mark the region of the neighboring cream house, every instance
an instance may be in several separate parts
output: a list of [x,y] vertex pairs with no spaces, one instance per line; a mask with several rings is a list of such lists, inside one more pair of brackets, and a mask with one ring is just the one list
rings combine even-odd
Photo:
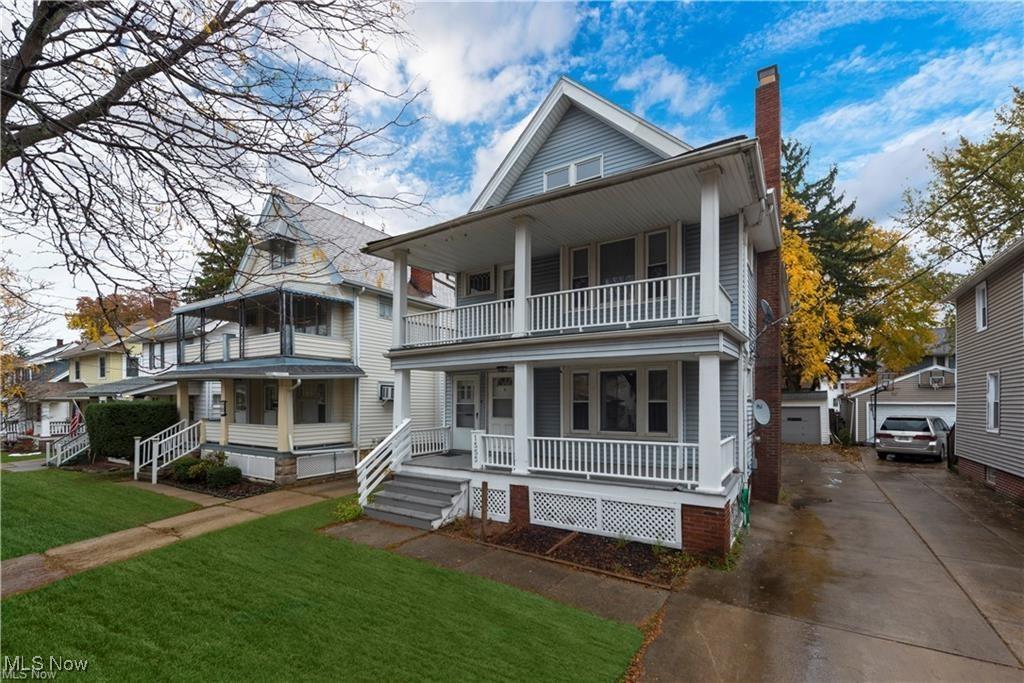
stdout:
[[[386,234],[292,195],[276,190],[258,220],[255,243],[246,250],[230,290],[222,296],[177,307],[177,367],[158,376],[161,381],[173,383],[183,423],[178,428],[189,447],[175,451],[176,458],[185,450],[224,451],[247,477],[282,482],[352,471],[358,450],[370,449],[392,431],[394,376],[384,355],[390,343],[393,310],[390,262],[360,253],[361,246]],[[414,310],[427,312],[451,303],[451,289],[428,272],[420,271],[398,284]],[[416,400],[412,419],[426,427],[440,421],[441,375],[433,372],[417,372],[411,381]],[[197,400],[194,388],[203,382],[210,388],[208,397]],[[143,357],[160,352],[159,340],[152,341],[143,352]],[[143,464],[150,462],[144,443]],[[158,468],[172,460],[160,459]]]
[[4,407],[3,424],[3,436],[9,439],[28,437],[44,438],[57,437],[66,434],[75,408],[69,392],[85,387],[81,382],[68,380],[68,361],[62,357],[70,348],[58,339],[56,345],[35,353],[22,360],[18,367],[5,374],[4,382],[17,386],[19,396],[8,401]]
[[[755,463],[753,397],[768,397],[774,411],[774,431],[760,433],[759,467],[777,475],[779,401],[777,344],[754,345],[765,326],[759,320],[759,299],[774,301],[774,315],[782,315],[777,194],[779,148],[778,73],[774,67],[759,72],[757,127],[763,140],[735,137],[696,149],[568,79],[559,80],[467,215],[419,230],[370,242],[365,251],[394,261],[394,282],[403,283],[409,266],[455,275],[458,305],[440,310],[406,309],[406,288],[397,286],[390,366],[395,370],[396,430],[359,466],[360,492],[363,502],[389,469],[397,472],[366,508],[371,517],[433,528],[468,509],[479,516],[485,483],[492,519],[544,525],[724,555],[739,526]],[[444,372],[445,394],[432,429],[423,429],[414,375],[427,371]],[[755,393],[755,372],[771,376],[776,379]]]

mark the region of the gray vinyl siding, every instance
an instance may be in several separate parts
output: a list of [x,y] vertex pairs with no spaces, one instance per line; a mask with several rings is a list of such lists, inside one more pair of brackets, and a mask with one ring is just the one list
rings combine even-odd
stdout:
[[568,109],[547,139],[528,164],[505,197],[502,203],[507,203],[544,192],[543,172],[567,163],[585,159],[600,154],[604,154],[604,175],[608,176],[653,163],[661,160],[660,156],[586,112],[574,106]]
[[534,368],[534,432],[535,436],[552,437],[561,437],[561,402],[560,397],[561,371],[559,367]]
[[[1016,259],[986,278],[990,326],[982,332],[976,330],[975,295],[973,289],[957,299],[957,327],[956,331],[957,393],[956,450],[960,456],[1024,478],[1024,259]],[[1000,426],[998,434],[986,430],[986,375],[994,370],[1000,372]]]
[[[560,291],[560,262],[558,253],[548,256],[533,259],[531,274],[531,294],[540,294]],[[469,296],[464,296],[464,273],[459,273],[457,278],[458,286],[456,296],[456,305],[460,306],[495,301],[500,284],[497,279],[500,273],[499,266],[491,266],[493,287],[494,291],[488,294]],[[471,272],[481,272],[482,268]]]
[[683,361],[683,370],[684,432],[683,441],[687,443],[696,443],[698,439],[699,419],[699,411],[698,407],[699,399],[699,367],[697,362],[689,361]]
[[747,332],[749,336],[753,336],[756,332],[757,310],[758,302],[754,264],[752,263],[748,266],[747,277],[748,284],[747,287],[748,296],[747,325]]
[[738,370],[739,366],[738,361],[727,361],[723,360],[720,364],[720,391],[721,421],[720,426],[722,438],[738,434],[739,428],[738,386],[739,378]]
[[738,326],[739,294],[739,264],[738,241],[738,219],[735,215],[720,221],[719,254],[720,283],[732,300],[730,311],[730,320]]

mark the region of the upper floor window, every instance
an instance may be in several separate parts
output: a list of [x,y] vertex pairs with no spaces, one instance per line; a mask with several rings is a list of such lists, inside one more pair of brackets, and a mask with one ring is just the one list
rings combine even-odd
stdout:
[[126,376],[131,377],[137,377],[139,374],[139,359],[132,356],[126,356]]
[[270,248],[271,268],[277,269],[292,264],[295,259],[295,244],[287,241],[276,240],[271,243]]
[[646,243],[647,249],[647,254],[646,275],[648,279],[652,279],[664,277],[668,276],[668,233],[663,231],[648,234]]
[[606,243],[599,246],[599,270],[600,284],[604,285],[631,281],[635,279],[636,263],[635,264],[636,244],[634,238]]
[[603,176],[603,155],[597,155],[547,170],[544,174],[544,192],[570,186]]
[[294,301],[294,328],[295,332],[325,336],[329,336],[329,314],[325,303],[317,299],[307,298],[301,298]]
[[572,289],[580,289],[589,287],[589,260],[590,250],[586,247],[571,250],[571,263],[570,284]]
[[489,294],[494,292],[491,270],[487,270],[473,273],[467,273],[464,278],[464,288],[463,292],[465,296],[472,296],[485,294]]
[[988,309],[987,286],[987,282],[981,282],[975,289],[976,327],[977,331],[982,331],[988,328]]
[[502,286],[501,293],[501,298],[506,299],[511,299],[515,297],[514,275],[515,275],[513,266],[501,268],[501,282]]
[[106,377],[106,357],[103,355],[101,355],[98,360],[98,375],[101,379]]
[[1000,422],[1000,373],[998,371],[987,373],[986,384],[986,427],[988,431],[995,432],[999,432]]
[[81,366],[80,361],[75,360],[74,365],[74,375],[76,380],[81,379]]
[[637,428],[636,412],[637,408],[637,374],[635,370],[600,371],[600,405],[601,411],[600,430],[608,432],[636,432]]
[[393,313],[393,301],[391,297],[385,296],[378,296],[378,316],[382,319],[392,319]]

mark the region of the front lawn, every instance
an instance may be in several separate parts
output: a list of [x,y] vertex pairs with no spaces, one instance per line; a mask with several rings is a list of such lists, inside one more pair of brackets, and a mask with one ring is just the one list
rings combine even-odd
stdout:
[[178,499],[117,484],[109,476],[51,469],[31,472],[5,472],[0,479],[0,497],[2,504],[0,515],[0,558],[5,559],[26,554],[136,526],[195,509],[194,504]]
[[175,544],[130,560],[71,577],[38,591],[15,596],[3,601],[4,651],[6,656],[43,654],[89,659],[88,672],[104,680],[337,680],[412,681],[553,680],[612,681],[619,679],[642,640],[639,631],[501,584],[318,534],[315,529],[330,522],[336,502],[328,501]]
[[22,462],[41,459],[45,456],[42,452],[23,455],[14,454],[3,452],[0,455],[0,463]]

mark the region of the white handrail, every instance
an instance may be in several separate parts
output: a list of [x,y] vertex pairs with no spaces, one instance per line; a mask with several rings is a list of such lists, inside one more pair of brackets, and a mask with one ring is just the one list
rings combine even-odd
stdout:
[[697,444],[551,437],[529,437],[529,466],[531,471],[586,475],[588,479],[592,477],[615,478],[690,484],[697,484],[699,480],[699,449]]
[[723,479],[729,475],[735,469],[740,469],[738,444],[736,435],[731,435],[722,439],[720,443],[721,453],[721,462],[723,469]]
[[410,456],[410,442],[411,420],[406,418],[362,460],[356,465],[359,499],[360,505],[366,505],[369,496],[386,477],[390,471],[399,469],[402,461]]
[[472,436],[471,459],[473,468],[477,469],[498,467],[510,469],[514,467],[515,454],[514,436],[487,434],[482,431],[473,431]]
[[437,453],[445,453],[451,449],[451,427],[447,426],[416,429],[410,431],[411,443],[411,455],[416,456]]
[[443,344],[491,337],[512,335],[513,329],[513,299],[493,301],[406,315],[404,319],[406,334],[406,345],[413,346]]
[[58,467],[62,466],[90,448],[90,443],[87,431],[82,427],[79,430],[53,442],[51,451],[50,449],[46,458],[46,465],[54,464]]
[[155,456],[155,445],[168,435],[175,431],[182,429],[187,424],[187,420],[180,420],[180,421],[143,440],[140,436],[135,436],[134,456],[133,460],[134,466],[133,478],[137,481],[140,470],[145,467],[152,464]]

